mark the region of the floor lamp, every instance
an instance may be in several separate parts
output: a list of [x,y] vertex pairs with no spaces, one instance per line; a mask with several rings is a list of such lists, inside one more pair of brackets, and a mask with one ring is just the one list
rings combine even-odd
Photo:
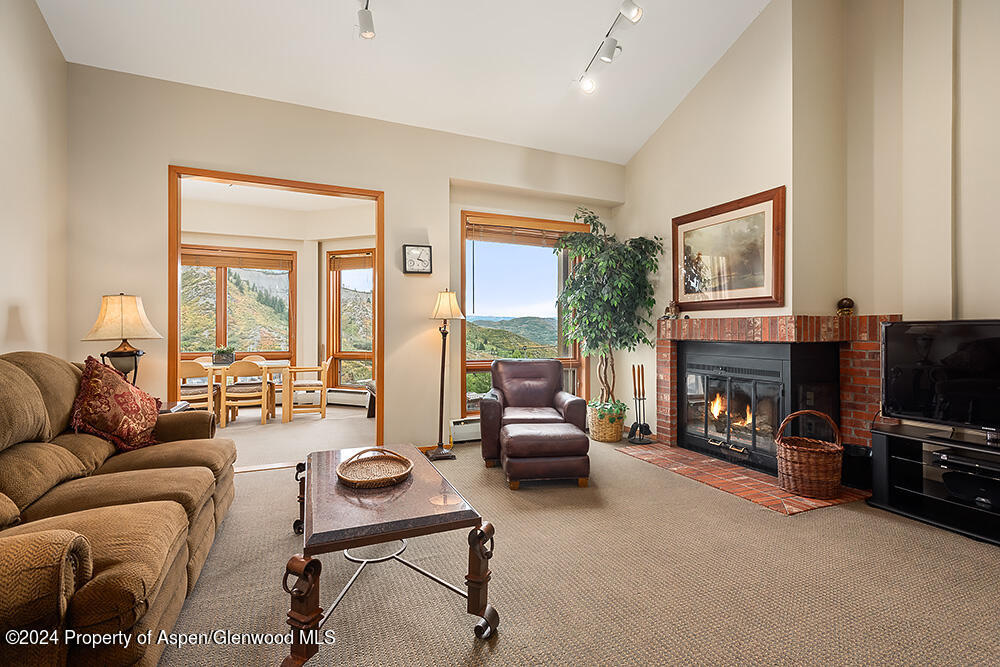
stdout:
[[442,338],[438,427],[438,442],[436,448],[426,453],[430,460],[451,459],[457,458],[452,452],[444,447],[443,438],[443,420],[445,385],[445,372],[448,329],[448,319],[465,319],[459,305],[455,294],[446,289],[438,293],[437,300],[430,319],[439,319],[443,322],[439,328]]

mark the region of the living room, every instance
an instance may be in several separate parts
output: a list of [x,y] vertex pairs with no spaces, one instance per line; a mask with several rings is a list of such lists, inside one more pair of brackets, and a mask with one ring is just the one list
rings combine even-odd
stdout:
[[[937,404],[922,418],[892,400],[903,383],[883,379],[893,349],[918,350],[888,370],[947,365],[928,338],[946,330],[967,346],[971,321],[985,342],[1000,313],[989,270],[998,244],[997,127],[1000,4],[987,0],[716,0],[705,2],[410,3],[352,0],[297,5],[1,0],[0,8],[3,279],[0,283],[0,598],[0,661],[12,664],[353,664],[696,663],[990,664],[1000,648],[993,625],[997,590],[996,475],[978,472],[986,488],[916,502],[907,466],[996,470],[995,413]],[[133,337],[122,380],[142,405],[182,403],[181,363],[228,347],[223,301],[203,349],[181,349],[183,245],[291,251],[316,270],[299,280],[295,342],[243,345],[231,363],[206,361],[204,385],[228,388],[228,367],[258,355],[256,404],[221,415],[207,397],[154,419],[159,425],[135,451],[77,428],[80,377],[116,379],[101,359],[120,339],[83,339],[129,295],[156,337]],[[252,232],[249,220],[224,244],[216,231],[186,229],[184,190],[193,178],[236,192],[246,186],[348,197],[373,212],[371,229],[338,248],[372,250],[372,346],[342,359],[371,361],[371,391],[342,386],[324,362],[339,353],[331,335],[330,232]],[[654,262],[622,285],[636,313],[611,308],[606,329],[628,319],[632,343],[606,349],[581,332],[602,301],[592,292],[567,290],[590,242],[615,251],[627,239],[644,239]],[[426,520],[396,541],[350,544],[336,537],[373,506],[398,508],[419,486],[450,523],[425,536]],[[777,466],[795,437],[838,443],[836,489],[826,499],[784,489]],[[337,481],[338,452],[374,446],[410,455],[407,479],[366,496]],[[503,432],[519,372],[502,370],[511,357],[548,391],[544,405],[567,423]],[[724,256],[709,228],[736,215],[753,241]],[[294,412],[313,404],[272,362],[319,383],[325,415]],[[830,415],[794,426],[779,443],[783,419],[800,408]],[[228,286],[233,254],[221,253],[215,287]],[[742,264],[753,285],[717,286]],[[996,350],[974,363],[995,384]],[[611,409],[623,434],[583,400]],[[323,624],[312,642],[285,635]],[[290,272],[283,264],[262,263],[247,270]],[[348,498],[326,513],[320,498]]]

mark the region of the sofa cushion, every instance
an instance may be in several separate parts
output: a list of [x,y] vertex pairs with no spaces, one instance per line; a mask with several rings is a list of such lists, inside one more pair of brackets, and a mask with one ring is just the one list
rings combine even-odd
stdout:
[[0,493],[0,530],[10,526],[17,525],[20,521],[20,512],[17,506],[9,497],[4,494]]
[[211,471],[204,467],[179,467],[159,470],[154,469],[130,471],[87,477],[67,482],[54,488],[22,511],[21,517],[24,522],[100,507],[164,500],[171,500],[183,506],[190,519],[194,518],[202,509],[214,492],[215,478]]
[[501,449],[506,456],[514,458],[576,456],[587,454],[589,447],[589,437],[571,423],[537,425],[527,424],[514,424],[503,427],[500,433]]
[[72,414],[73,404],[78,392],[82,373],[79,368],[64,360],[49,354],[38,352],[13,352],[0,356],[0,358],[17,366],[27,374],[40,389],[49,418],[52,435],[61,433],[67,429]]
[[61,482],[83,476],[86,472],[82,463],[75,455],[62,447],[51,443],[37,442],[23,442],[0,452],[0,492],[6,495],[22,510]]
[[0,451],[24,441],[48,441],[51,432],[49,419],[41,392],[30,376],[17,366],[4,360],[0,360]]
[[196,466],[208,467],[217,479],[236,460],[236,451],[235,444],[231,439],[214,438],[212,439],[189,440],[161,443],[155,446],[118,454],[108,459],[94,474],[98,475],[131,470]]
[[131,628],[143,615],[158,594],[163,580],[179,552],[185,548],[188,523],[187,515],[179,504],[169,501],[158,501],[92,509],[48,518],[7,529],[4,536],[42,530],[67,529],[83,535],[90,543],[93,562],[93,577],[69,600],[68,627],[87,632],[114,632]]
[[87,358],[77,397],[73,409],[71,424],[74,430],[96,435],[111,441],[119,450],[126,451],[154,444],[153,434],[161,401],[129,383],[120,372],[101,363],[91,356]]
[[558,411],[550,407],[508,407],[504,409],[501,425],[516,424],[564,423],[564,419]]
[[51,440],[52,444],[58,445],[68,450],[80,459],[87,474],[91,473],[107,460],[116,451],[114,445],[102,438],[88,434],[68,431]]

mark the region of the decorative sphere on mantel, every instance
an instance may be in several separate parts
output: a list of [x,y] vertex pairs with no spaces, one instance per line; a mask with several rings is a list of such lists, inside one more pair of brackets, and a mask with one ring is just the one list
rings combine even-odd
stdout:
[[850,297],[843,297],[837,303],[837,316],[853,316],[855,309],[855,302]]

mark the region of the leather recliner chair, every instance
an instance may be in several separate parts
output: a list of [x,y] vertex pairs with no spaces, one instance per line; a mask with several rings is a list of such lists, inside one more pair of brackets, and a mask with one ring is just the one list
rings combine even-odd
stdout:
[[491,366],[492,388],[483,398],[480,404],[482,455],[488,468],[496,465],[500,459],[500,430],[508,424],[536,424],[569,423],[584,432],[585,428],[587,404],[585,400],[562,389],[563,365],[557,360],[493,360]]

